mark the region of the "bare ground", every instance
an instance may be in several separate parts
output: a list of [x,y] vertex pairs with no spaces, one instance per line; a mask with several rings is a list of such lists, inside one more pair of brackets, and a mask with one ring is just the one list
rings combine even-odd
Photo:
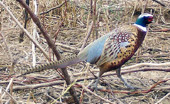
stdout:
[[[96,29],[89,39],[87,44],[118,26],[133,23],[142,10],[146,12],[152,12],[154,16],[154,22],[150,26],[149,32],[141,48],[123,67],[140,63],[148,62],[157,63],[164,63],[170,61],[170,31],[159,32],[159,30],[165,30],[170,28],[170,8],[168,0],[162,0],[162,3],[166,4],[165,8],[156,3],[151,1],[152,0],[138,2],[129,0],[126,1],[122,0],[107,1],[104,0],[97,3],[97,10],[98,12],[96,22]],[[87,86],[93,80],[88,80],[95,78],[92,73],[96,75],[98,70],[95,65],[88,65],[85,63],[79,63],[79,64],[70,66],[67,68],[73,82],[77,80],[75,87],[77,96],[83,104],[90,103],[108,104],[107,100],[119,104],[130,104],[128,103],[137,104],[151,104],[159,102],[162,104],[168,104],[170,100],[170,80],[170,73],[163,71],[146,71],[123,74],[123,77],[132,85],[139,88],[139,93],[133,94],[126,88],[116,75],[108,75],[102,78],[99,88],[104,90],[95,92],[98,96],[95,95],[83,90],[79,85]],[[53,40],[58,29],[60,29],[57,35],[56,43],[57,49],[63,57],[78,53],[83,43],[86,36],[89,25],[92,20],[92,15],[88,18],[90,3],[85,1],[77,2],[68,2],[67,7],[67,15],[64,14],[65,6],[54,10],[44,15],[38,15],[44,27]],[[14,78],[10,93],[13,98],[19,103],[72,103],[72,99],[67,89],[67,85],[59,73],[54,70],[49,70],[39,73],[30,74],[25,77]],[[32,45],[30,40],[26,37],[24,37],[24,42],[20,43],[18,41],[20,33],[22,32],[16,24],[1,6],[0,16],[1,14],[0,20],[1,22],[0,27],[2,36],[0,38],[0,83],[1,88],[6,89],[12,79],[11,78],[10,74],[15,73],[14,76],[19,73],[18,67],[28,68],[27,67],[32,65]],[[18,3],[7,0],[4,3],[9,7],[12,12],[21,23],[24,24],[23,9]],[[46,11],[53,7],[62,3],[62,0],[56,1],[52,0],[48,2],[44,0],[39,1],[39,13]],[[40,34],[39,42],[52,59],[56,60],[53,55],[41,33]],[[37,64],[42,64],[48,62],[39,49],[36,49],[36,58]],[[3,95],[4,90],[0,90],[1,103],[9,102],[10,98],[8,94]],[[32,23],[30,19],[26,29],[32,34]],[[162,82],[154,87],[150,92],[148,90],[161,80]],[[13,71],[12,63],[16,62]],[[59,26],[62,20],[64,20],[63,24]],[[105,99],[103,101],[99,96]],[[107,90],[112,91],[114,92],[107,92]],[[32,7],[32,0],[31,2],[31,9]],[[148,91],[145,93],[141,91]],[[168,80],[164,82],[163,80]]]

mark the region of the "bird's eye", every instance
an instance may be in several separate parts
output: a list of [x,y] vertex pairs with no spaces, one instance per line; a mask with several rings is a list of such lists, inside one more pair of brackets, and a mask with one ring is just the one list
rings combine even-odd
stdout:
[[147,21],[148,19],[148,22],[152,22],[153,18],[154,17],[148,17]]

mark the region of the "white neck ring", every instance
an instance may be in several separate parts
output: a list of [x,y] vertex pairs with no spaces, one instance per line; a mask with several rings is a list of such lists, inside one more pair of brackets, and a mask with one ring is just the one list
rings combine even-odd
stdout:
[[147,31],[146,27],[140,26],[142,25],[134,24],[136,26],[140,29],[145,32],[147,32]]

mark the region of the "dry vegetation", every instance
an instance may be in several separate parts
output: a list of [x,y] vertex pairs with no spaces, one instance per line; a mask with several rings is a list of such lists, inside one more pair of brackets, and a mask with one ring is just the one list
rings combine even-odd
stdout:
[[[133,23],[141,12],[146,12],[154,14],[154,22],[150,26],[149,32],[142,46],[135,56],[123,66],[134,65],[138,63],[148,62],[157,63],[164,63],[170,61],[170,0],[157,0],[166,5],[164,7],[151,0],[97,0],[96,7],[96,12],[95,16],[93,10],[96,6],[90,4],[90,0],[67,0],[67,3],[61,4],[66,0],[39,0],[38,5],[38,16],[44,28],[50,36],[55,42],[57,49],[61,54],[62,58],[69,55],[78,53],[90,28],[92,20],[95,25],[94,25],[90,36],[87,43],[88,44],[97,38],[118,26]],[[53,70],[49,70],[39,73],[30,74],[25,77],[15,78],[13,79],[10,75],[14,73],[13,77],[19,73],[18,65],[24,68],[28,66],[32,66],[32,44],[25,34],[23,43],[19,43],[19,37],[22,31],[9,15],[6,10],[5,11],[1,5],[0,12],[0,32],[2,36],[0,36],[0,103],[13,103],[9,98],[13,98],[13,102],[22,103],[74,103],[69,93],[67,88],[69,88],[61,76],[60,71]],[[107,73],[102,79],[99,87],[104,90],[90,93],[88,90],[84,90],[80,85],[86,86],[96,77],[91,73],[97,74],[98,69],[93,65],[89,65],[85,63],[79,63],[79,64],[67,67],[68,72],[74,82],[73,84],[76,90],[77,96],[81,103],[86,104],[95,103],[108,104],[108,101],[119,104],[130,104],[128,103],[137,104],[154,104],[152,103],[168,104],[170,100],[170,73],[163,71],[143,71],[124,74],[123,77],[127,79],[131,85],[141,88],[139,92],[134,94],[129,92],[133,92],[126,89],[122,83],[113,72]],[[18,2],[11,0],[2,0],[5,5],[9,8],[15,17],[19,20],[22,25],[24,25],[24,9]],[[57,60],[50,49],[46,41],[40,31],[38,29],[39,36],[38,41],[47,53],[51,60]],[[39,64],[47,63],[48,61],[44,56],[40,50],[36,47],[36,63]],[[29,18],[27,25],[27,29],[32,35],[33,25],[33,21]],[[33,11],[33,0],[30,0],[30,7]],[[10,89],[9,93],[5,93],[5,89]],[[57,8],[53,8],[59,5],[61,6]],[[162,68],[170,68],[170,64],[169,66]],[[147,90],[154,86],[152,90]],[[49,10],[52,11],[45,12]],[[77,80],[75,85],[75,81]]]

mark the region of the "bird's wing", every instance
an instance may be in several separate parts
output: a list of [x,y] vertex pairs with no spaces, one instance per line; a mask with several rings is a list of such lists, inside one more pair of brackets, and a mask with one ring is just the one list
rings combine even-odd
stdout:
[[104,35],[98,39],[91,43],[82,50],[78,55],[79,59],[83,61],[86,61],[92,64],[96,63],[97,59],[98,60],[102,53],[104,46],[105,42],[110,35],[110,33],[109,33],[105,35]]
[[107,62],[113,61],[114,60],[118,58],[118,56],[117,58],[118,54],[122,52],[122,49],[124,53],[125,52],[128,50],[125,48],[131,44],[128,40],[133,36],[133,33],[125,31],[119,30],[120,31],[115,31],[115,33],[114,34],[109,36],[105,42],[103,50],[101,55],[97,63],[96,62],[97,66],[99,66]]

